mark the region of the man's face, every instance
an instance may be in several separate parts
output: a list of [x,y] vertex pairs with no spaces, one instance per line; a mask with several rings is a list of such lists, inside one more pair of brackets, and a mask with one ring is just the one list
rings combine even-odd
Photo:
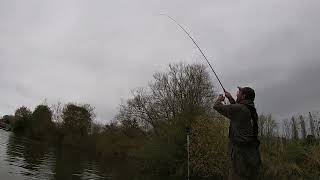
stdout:
[[237,93],[237,97],[236,102],[238,102],[244,99],[244,96],[240,90],[238,90]]

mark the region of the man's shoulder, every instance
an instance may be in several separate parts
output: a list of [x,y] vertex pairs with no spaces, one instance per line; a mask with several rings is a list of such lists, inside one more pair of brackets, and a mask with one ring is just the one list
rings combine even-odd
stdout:
[[246,107],[242,104],[241,104],[235,103],[237,104],[220,104],[213,106],[216,107],[230,108],[235,109],[235,108],[238,109],[244,108]]
[[229,105],[235,108],[241,109],[246,108],[246,106],[242,104],[237,103],[235,104],[231,104]]
[[232,109],[233,109],[240,112],[245,112],[249,111],[249,110],[246,105],[238,103],[234,104],[232,104],[230,105]]

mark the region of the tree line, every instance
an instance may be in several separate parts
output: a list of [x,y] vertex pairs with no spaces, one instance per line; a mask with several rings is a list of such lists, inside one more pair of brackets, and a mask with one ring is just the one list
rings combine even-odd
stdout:
[[319,137],[320,133],[320,119],[315,119],[318,117],[316,112],[314,113],[308,112],[306,116],[301,114],[294,116],[293,116],[289,119],[285,119],[283,120],[278,122],[273,118],[271,114],[266,114],[268,115],[263,114],[259,115],[259,136],[264,137],[271,137],[278,136],[287,139],[306,141],[315,141],[315,139]]
[[[89,137],[94,116],[94,108],[87,104],[83,105],[79,105],[71,103],[67,104],[63,107],[59,104],[51,107],[45,104],[39,104],[32,112],[27,106],[22,106],[16,109],[14,115],[7,115],[3,116],[2,121],[10,124],[13,132],[17,134],[27,136],[36,139],[41,140],[45,140],[59,142],[63,144],[77,145],[75,144],[77,143],[81,144],[81,139]],[[54,120],[58,115],[61,121]]]

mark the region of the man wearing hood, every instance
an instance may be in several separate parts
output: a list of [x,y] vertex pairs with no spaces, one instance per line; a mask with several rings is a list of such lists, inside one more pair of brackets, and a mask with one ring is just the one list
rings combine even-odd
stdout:
[[226,92],[225,91],[225,95],[228,99],[230,103],[229,105],[223,105],[222,103],[226,97],[220,94],[214,105],[214,109],[227,118],[230,119],[229,136],[229,148],[231,159],[231,167],[229,171],[229,180],[240,179],[258,179],[258,171],[261,164],[261,161],[259,149],[259,145],[260,143],[257,137],[258,135],[258,117],[254,103],[255,93],[253,89],[249,87],[243,87],[245,88],[238,87],[237,97],[236,102],[232,97],[230,93]]

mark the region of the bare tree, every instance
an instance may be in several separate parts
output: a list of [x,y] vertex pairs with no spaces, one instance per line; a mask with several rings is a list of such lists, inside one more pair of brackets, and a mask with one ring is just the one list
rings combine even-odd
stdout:
[[60,102],[56,103],[58,104],[53,104],[50,108],[52,111],[52,121],[58,123],[62,123],[63,121],[62,117],[63,111],[63,104]]
[[259,122],[258,120],[259,126],[259,130],[260,136],[271,137],[275,135],[277,127],[277,125],[274,119],[273,119],[271,114],[266,115],[262,114],[259,117]]
[[262,115],[259,115],[258,122],[259,131],[259,135],[263,137],[264,135],[265,137],[265,130],[266,116],[264,114],[260,114]]
[[310,132],[312,136],[315,136],[315,129],[314,122],[311,112],[309,112],[309,118],[310,128]]
[[266,132],[265,134],[269,137],[271,137],[275,135],[276,131],[277,125],[274,119],[273,119],[271,114],[270,113],[267,117],[266,126]]
[[283,122],[282,126],[284,135],[286,139],[290,139],[292,136],[291,124],[289,120],[290,119],[284,119]]
[[297,140],[299,139],[298,134],[298,130],[296,122],[294,117],[292,116],[291,120],[292,126],[292,139]]
[[302,139],[305,139],[306,137],[306,128],[304,119],[302,115],[299,116],[300,120],[301,130],[301,135]]
[[132,122],[133,125],[140,124],[138,125],[146,130],[154,130],[155,133],[159,133],[157,129],[163,123],[168,124],[173,123],[178,119],[182,119],[185,121],[189,121],[196,116],[212,112],[212,101],[215,96],[215,94],[212,81],[205,67],[205,66],[197,64],[188,65],[182,64],[177,64],[173,65],[169,65],[169,70],[166,72],[158,73],[154,74],[154,81],[146,88],[137,90],[132,92],[133,97],[120,106],[120,111],[116,118],[120,121]]

